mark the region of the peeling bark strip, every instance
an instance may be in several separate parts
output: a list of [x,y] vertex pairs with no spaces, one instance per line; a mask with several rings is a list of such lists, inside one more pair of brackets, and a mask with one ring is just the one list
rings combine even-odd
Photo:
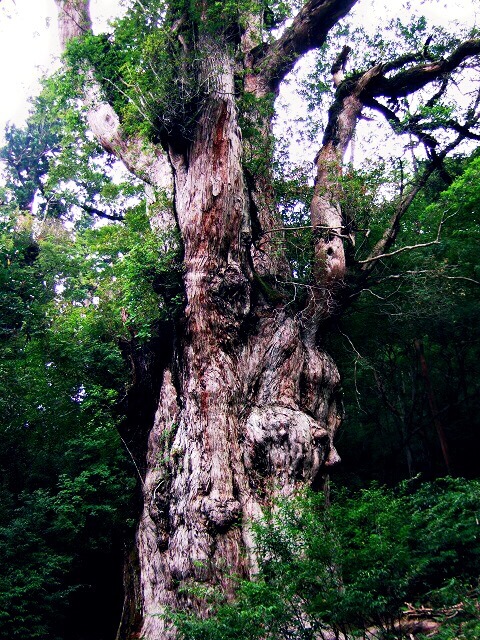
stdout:
[[[205,605],[187,589],[198,582],[231,590],[231,575],[250,576],[255,567],[250,524],[277,495],[289,495],[302,485],[319,485],[324,472],[339,459],[332,442],[341,419],[339,377],[335,364],[316,344],[320,323],[335,312],[345,277],[344,222],[338,189],[343,157],[364,105],[374,106],[376,98],[401,96],[447,74],[465,59],[480,52],[480,41],[474,40],[459,46],[448,59],[417,64],[416,56],[377,66],[343,82],[337,77],[338,88],[321,149],[317,157],[317,175],[311,210],[315,256],[313,294],[302,314],[267,298],[258,280],[275,281],[289,272],[283,247],[274,244],[272,231],[281,227],[274,205],[271,169],[255,176],[244,169],[246,152],[254,151],[255,142],[242,139],[237,112],[239,87],[253,101],[273,98],[283,77],[306,51],[323,44],[331,27],[352,8],[356,0],[308,0],[281,36],[269,45],[262,43],[260,14],[247,16],[232,36],[198,28],[194,35],[199,86],[206,87],[189,140],[166,136],[158,144],[124,132],[119,118],[89,71],[83,97],[89,125],[100,144],[146,184],[148,200],[154,204],[158,190],[172,196],[173,208],[160,207],[151,223],[159,230],[176,227],[183,242],[185,310],[168,345],[156,346],[155,383],[148,405],[157,407],[152,423],[140,425],[133,448],[144,453],[142,485],[143,508],[136,535],[136,560],[125,573],[128,579],[124,619],[119,638],[167,639],[176,637],[163,618],[166,607],[187,607],[206,615]],[[62,46],[91,29],[87,0],[57,0]],[[270,159],[271,114],[266,110],[260,117],[258,133],[266,165]],[[406,199],[375,251],[377,257],[394,242],[400,219],[410,202]],[[186,52],[188,44],[180,31],[188,18],[175,16],[174,32]],[[348,52],[345,48],[338,60],[341,68]]]

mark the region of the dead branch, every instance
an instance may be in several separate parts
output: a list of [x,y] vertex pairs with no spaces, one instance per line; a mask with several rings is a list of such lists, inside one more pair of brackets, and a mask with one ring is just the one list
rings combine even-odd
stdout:
[[[419,270],[407,270],[400,273],[392,274],[376,278],[371,284],[378,284],[387,280],[397,279],[422,275],[435,276],[450,280],[460,280],[470,282],[473,284],[480,285],[480,281],[464,276],[449,276],[439,272],[434,269],[423,269]],[[363,289],[349,296],[354,297],[358,296],[362,292],[370,289]]]
[[407,602],[405,604],[407,608],[403,613],[404,616],[409,619],[414,618],[424,619],[441,617],[452,618],[464,611],[465,606],[463,602],[453,605],[454,606],[435,609],[431,607],[420,606],[416,607]]
[[402,252],[416,249],[434,245],[441,242],[437,239],[426,243],[421,243],[414,245],[406,246],[398,249],[389,253],[381,254],[364,260],[356,261],[360,264],[365,264],[373,262],[384,258],[388,258],[398,254]]
[[390,221],[389,225],[380,239],[373,248],[370,255],[364,261],[358,261],[362,266],[362,270],[367,273],[375,263],[377,256],[387,253],[388,248],[393,245],[400,229],[400,222],[408,210],[416,196],[425,185],[430,177],[439,165],[450,152],[458,146],[465,138],[464,134],[459,134],[456,139],[446,146],[441,152],[437,154],[429,160],[423,172],[412,189],[400,202],[395,212]]
[[333,78],[334,86],[337,87],[341,84],[345,76],[346,65],[348,57],[352,49],[349,46],[345,45],[340,52],[331,68],[331,73]]

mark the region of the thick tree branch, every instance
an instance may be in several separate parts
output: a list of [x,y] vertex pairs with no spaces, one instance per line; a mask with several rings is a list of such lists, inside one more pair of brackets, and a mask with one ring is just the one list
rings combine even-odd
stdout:
[[[459,45],[447,59],[432,61],[428,51],[402,56],[385,65],[379,64],[340,83],[337,90],[335,101],[329,111],[329,120],[325,131],[322,148],[316,158],[317,176],[311,207],[311,222],[314,229],[315,264],[313,271],[314,278],[323,284],[324,294],[314,296],[308,306],[308,333],[313,336],[323,314],[323,318],[336,311],[336,300],[340,299],[345,277],[346,263],[343,242],[346,236],[342,232],[323,231],[324,227],[343,229],[345,222],[340,206],[338,191],[338,180],[341,174],[343,155],[354,133],[356,124],[365,105],[375,108],[383,114],[397,133],[401,132],[414,133],[425,145],[429,159],[423,172],[408,193],[403,194],[386,230],[367,258],[357,262],[362,272],[361,282],[364,283],[380,258],[384,258],[414,248],[436,244],[439,240],[389,252],[400,230],[400,222],[418,193],[435,170],[442,170],[442,163],[447,154],[469,135],[472,118],[466,123],[456,139],[440,153],[436,152],[437,140],[421,126],[421,115],[411,116],[406,122],[402,122],[394,110],[376,100],[382,97],[395,100],[413,93],[435,81],[441,80],[440,87],[428,101],[426,105],[432,107],[445,92],[450,74],[470,57],[480,54],[480,39],[474,39]],[[343,50],[332,68],[332,72],[337,72],[348,50]],[[428,61],[406,69],[402,68],[426,57]]]
[[[475,136],[469,128],[478,121],[475,113],[463,126],[451,121],[451,128],[459,132],[458,137],[439,154],[435,149],[438,142],[421,128],[419,116],[413,116],[406,123],[402,123],[394,111],[376,99],[378,97],[388,97],[392,99],[408,95],[436,80],[443,78],[440,88],[428,101],[427,106],[432,106],[444,93],[448,80],[444,75],[451,72],[467,58],[480,54],[480,38],[461,43],[449,57],[444,60],[422,64],[400,72],[388,78],[384,77],[385,70],[389,71],[406,62],[408,57],[401,57],[387,65],[380,65],[380,71],[370,75],[364,74],[361,79],[350,86],[344,83],[338,93],[348,91],[350,96],[357,95],[360,101],[383,114],[396,132],[414,133],[430,151],[429,160],[425,169],[414,186],[400,201],[388,227],[367,258],[360,262],[363,273],[369,273],[380,256],[385,256],[397,237],[400,227],[400,222],[418,193],[426,183],[433,172],[437,169],[441,170],[443,161],[447,154],[466,138]],[[359,92],[360,81],[364,85]]]
[[347,62],[351,49],[349,46],[345,45],[339,55],[338,55],[331,68],[331,72],[335,88],[338,87],[344,79],[345,75],[345,71]]
[[390,71],[395,62],[389,63],[383,67],[382,74],[373,79],[367,89],[369,95],[377,97],[382,96],[394,99],[407,96],[423,88],[433,81],[453,72],[467,59],[480,54],[480,39],[472,39],[462,43],[453,51],[449,57],[435,61],[431,61],[405,69],[389,77],[384,76]]
[[[93,71],[87,74],[87,81],[84,90],[84,99],[89,127],[102,147],[122,161],[128,170],[142,180],[155,187],[171,190],[172,186],[171,170],[163,151],[147,143],[139,138],[128,138],[122,130],[119,118],[113,108],[104,98],[103,92],[99,84],[94,78]],[[65,50],[69,42],[74,38],[80,37],[91,31],[91,22],[89,6],[89,0],[55,0],[58,10],[59,35],[62,49]]]
[[101,87],[93,78],[91,73],[90,80],[84,92],[84,100],[87,112],[87,120],[89,127],[102,147],[122,161],[126,167],[130,171],[137,177],[150,185],[170,190],[172,185],[171,171],[166,156],[160,148],[155,147],[139,137],[126,137],[121,127],[119,118],[111,105],[103,99],[103,93]]
[[58,23],[60,43],[63,51],[69,42],[73,39],[91,31],[92,24],[89,9],[89,0],[55,0],[58,10]]
[[271,91],[276,92],[281,81],[293,68],[300,57],[309,51],[324,44],[329,31],[336,23],[348,13],[358,0],[309,0],[295,17],[291,26],[287,28],[280,38],[268,48],[262,58],[258,60],[257,65],[264,80],[264,84]]
[[[465,138],[475,140],[480,140],[480,134],[473,132],[470,127],[478,123],[478,117],[474,115],[463,124],[453,119],[437,123],[433,122],[421,123],[422,115],[420,114],[415,115],[402,122],[396,114],[394,110],[385,105],[374,98],[366,98],[365,105],[377,111],[383,115],[389,123],[396,134],[403,133],[409,133],[413,134],[428,147],[432,149],[438,144],[431,134],[427,132],[450,129],[460,134]],[[427,101],[425,107],[433,107],[435,103],[445,91],[448,85],[448,79],[445,78],[439,91]]]
[[463,125],[453,120],[451,120],[446,123],[446,126],[462,135],[465,138],[476,140],[480,140],[480,134],[474,133],[476,132],[471,131],[468,125]]
[[[480,281],[464,276],[449,276],[432,269],[424,269],[420,270],[406,270],[401,273],[391,274],[384,276],[375,278],[372,284],[379,284],[387,280],[399,279],[409,277],[421,275],[428,275],[429,279],[433,276],[449,280],[458,280],[470,282],[476,285],[480,285]],[[358,295],[362,291],[352,293],[351,297]],[[368,289],[363,289],[363,291]]]
[[392,109],[373,98],[365,100],[365,105],[381,113],[386,118],[396,135],[406,133],[415,135],[425,146],[433,150],[438,144],[435,138],[430,134],[425,131],[418,121],[420,119],[414,116],[403,122],[400,119]]

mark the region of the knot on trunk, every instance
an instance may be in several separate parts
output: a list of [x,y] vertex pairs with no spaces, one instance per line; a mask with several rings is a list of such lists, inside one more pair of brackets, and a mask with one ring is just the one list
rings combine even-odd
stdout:
[[244,462],[247,469],[251,470],[250,476],[256,484],[269,477],[274,477],[282,486],[293,485],[297,482],[311,482],[318,474],[330,451],[330,438],[327,429],[321,426],[317,420],[300,410],[277,405],[267,408],[255,407],[247,419],[245,433],[246,446],[244,456]]
[[229,498],[225,499],[207,497],[202,500],[202,511],[217,530],[223,530],[232,526],[239,518],[241,511],[241,505],[237,500]]
[[230,321],[233,325],[238,326],[240,322],[250,311],[250,283],[248,279],[237,266],[230,265],[213,276],[210,282],[210,297],[215,307],[222,316]]

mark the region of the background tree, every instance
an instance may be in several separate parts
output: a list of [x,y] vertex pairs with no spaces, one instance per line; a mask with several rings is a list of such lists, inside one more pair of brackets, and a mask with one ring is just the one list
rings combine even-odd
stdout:
[[[390,484],[419,473],[429,479],[448,472],[474,478],[478,472],[472,454],[478,447],[477,397],[479,336],[476,319],[478,300],[478,221],[476,213],[476,175],[478,160],[475,155],[469,159],[457,157],[444,165],[452,180],[448,188],[438,174],[421,193],[411,208],[403,233],[407,245],[414,245],[427,235],[435,236],[435,228],[446,212],[449,217],[443,226],[441,242],[416,252],[403,252],[383,262],[363,295],[354,294],[354,306],[339,322],[339,332],[331,336],[330,348],[335,354],[344,377],[344,384],[355,392],[346,395],[346,421],[340,438],[343,463],[337,472],[350,487],[369,478]],[[447,449],[447,458],[442,450],[442,431]],[[365,325],[373,329],[365,334]]]
[[[117,345],[108,336],[105,323],[92,322],[93,318],[84,302],[86,293],[78,267],[78,252],[63,228],[50,224],[43,226],[42,237],[33,238],[29,217],[9,212],[2,206],[0,239],[1,319],[0,345],[2,386],[0,405],[2,450],[0,460],[2,470],[0,524],[0,570],[1,635],[14,638],[80,638],[89,625],[84,616],[85,607],[98,615],[97,637],[112,637],[122,607],[121,570],[126,536],[131,532],[130,512],[134,483],[117,431],[120,416],[112,409],[125,385],[124,365]],[[60,303],[56,289],[61,280],[66,295]]]

